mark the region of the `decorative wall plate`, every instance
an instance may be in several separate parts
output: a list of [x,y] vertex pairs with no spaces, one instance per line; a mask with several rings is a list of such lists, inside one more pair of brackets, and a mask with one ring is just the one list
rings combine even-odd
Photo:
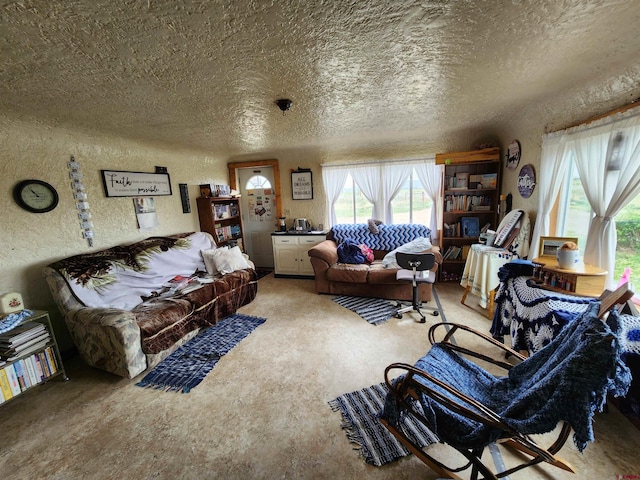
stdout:
[[522,167],[518,175],[518,190],[523,198],[529,198],[532,194],[534,190],[535,186],[535,173],[532,164],[527,164]]
[[513,140],[509,145],[507,149],[506,158],[507,167],[511,170],[515,170],[519,163],[521,156],[521,151],[519,142],[517,140]]

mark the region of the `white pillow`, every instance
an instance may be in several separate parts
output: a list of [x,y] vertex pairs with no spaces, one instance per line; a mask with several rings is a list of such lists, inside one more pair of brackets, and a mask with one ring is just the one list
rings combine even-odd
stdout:
[[242,269],[250,268],[250,267],[238,246],[235,246],[229,249],[217,249],[213,259],[215,268],[223,275]]
[[400,268],[396,260],[396,252],[409,253],[421,253],[433,248],[429,237],[419,237],[405,244],[386,254],[382,261],[384,268]]
[[212,248],[214,249],[201,250],[201,254],[203,258],[208,275],[217,275],[218,271],[215,266],[214,259],[216,252],[221,249]]

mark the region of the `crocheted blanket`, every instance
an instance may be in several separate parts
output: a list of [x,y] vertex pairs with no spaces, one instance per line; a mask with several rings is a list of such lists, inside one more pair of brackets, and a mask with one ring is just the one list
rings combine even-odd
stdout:
[[[581,452],[593,438],[592,415],[603,408],[608,392],[618,397],[627,393],[631,379],[629,369],[622,363],[619,335],[619,316],[616,311],[610,314],[606,323],[597,317],[599,304],[592,302],[578,320],[567,325],[551,343],[509,371],[508,377],[495,377],[442,344],[435,344],[427,355],[416,362],[416,367],[427,372],[497,412],[509,426],[524,434],[540,434],[552,431],[560,421],[567,421],[574,430],[574,443]],[[505,435],[503,431],[468,418],[452,411],[442,404],[425,395],[421,395],[419,406],[428,421],[428,425],[441,440],[457,448],[481,448]],[[383,415],[394,423],[405,413],[390,395]],[[448,397],[454,399],[450,393],[435,385],[428,385]],[[465,407],[476,410],[471,404]]]
[[339,224],[332,227],[329,238],[335,240],[338,244],[348,238],[353,240],[356,244],[364,244],[373,250],[390,251],[420,237],[430,238],[430,230],[427,226],[420,224],[382,224],[377,226],[378,233],[372,233],[367,224]]
[[511,348],[517,351],[526,350],[530,355],[540,350],[559,334],[562,329],[577,316],[586,311],[591,304],[600,303],[595,299],[558,293],[541,288],[527,276],[513,276],[505,275],[507,264],[499,270],[502,278],[495,297],[495,313],[490,331],[493,337],[503,342],[505,335],[511,335]]

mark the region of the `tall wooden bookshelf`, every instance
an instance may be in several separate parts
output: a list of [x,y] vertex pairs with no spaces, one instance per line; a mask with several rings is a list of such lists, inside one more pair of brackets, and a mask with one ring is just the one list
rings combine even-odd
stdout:
[[478,242],[479,232],[484,228],[497,229],[501,176],[500,148],[487,148],[482,150],[436,154],[436,164],[444,165],[441,237],[440,246],[443,257],[443,263],[439,269],[439,282],[460,281],[468,251],[471,245]]
[[244,250],[243,229],[240,208],[240,198],[220,197],[197,197],[197,205],[201,231],[210,233],[213,237],[218,247],[223,246],[233,246],[238,245],[243,252]]

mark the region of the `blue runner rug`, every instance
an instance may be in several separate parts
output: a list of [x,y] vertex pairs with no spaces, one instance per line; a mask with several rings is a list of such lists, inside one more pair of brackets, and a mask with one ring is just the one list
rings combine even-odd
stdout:
[[[345,431],[350,442],[358,445],[357,450],[366,463],[379,467],[409,454],[409,450],[392,435],[382,424],[379,420],[379,414],[382,412],[388,389],[384,382],[364,389],[342,395],[328,403],[333,411],[341,411],[343,420],[342,427]],[[437,442],[437,437],[411,416],[407,416],[403,421],[403,429],[419,445],[423,447]]]
[[142,387],[187,393],[201,382],[214,367],[220,359],[256,328],[267,320],[265,318],[255,317],[236,313],[223,319],[215,325],[203,331],[180,347],[161,362],[139,382],[135,385]]

